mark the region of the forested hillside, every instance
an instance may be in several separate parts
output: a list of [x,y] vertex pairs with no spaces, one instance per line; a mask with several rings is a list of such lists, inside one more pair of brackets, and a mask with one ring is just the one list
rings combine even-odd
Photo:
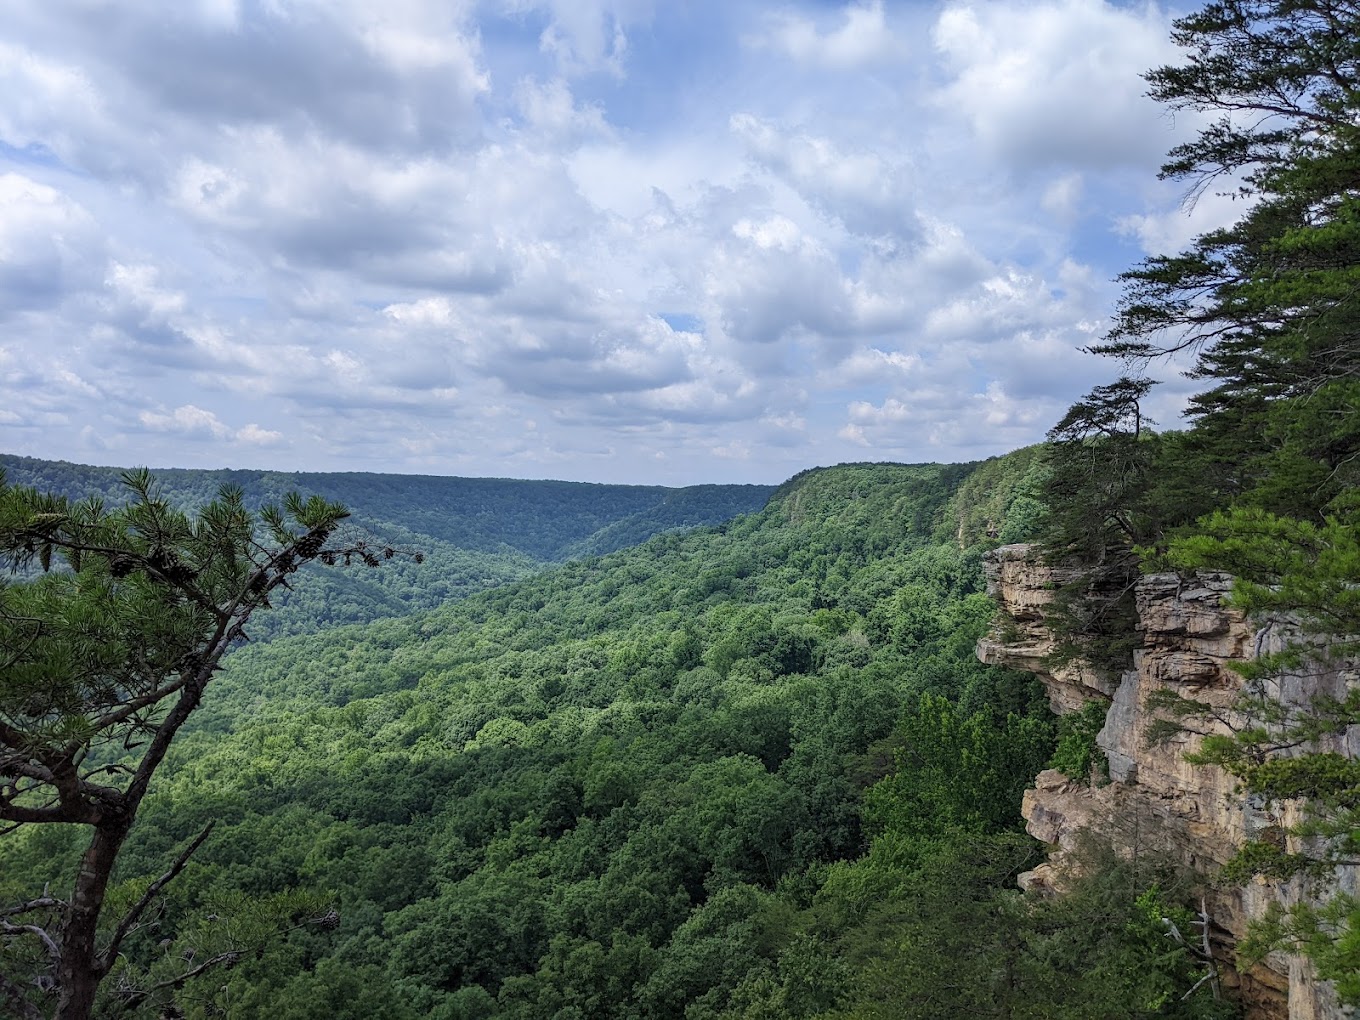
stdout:
[[[353,514],[340,535],[379,547],[394,547],[421,555],[395,558],[379,571],[366,569],[361,560],[309,572],[305,583],[276,593],[274,612],[260,615],[249,630],[253,641],[400,615],[530,576],[547,565],[581,555],[611,552],[668,530],[716,523],[762,508],[773,487],[753,485],[702,485],[685,488],[361,473],[307,473],[230,470],[165,469],[154,474],[164,494],[173,504],[191,508],[208,502],[223,484],[239,486],[250,509],[278,499],[293,490],[349,505]],[[77,499],[98,494],[114,505],[127,499],[121,470],[0,454],[0,466],[10,483]]]
[[[1231,1015],[1202,988],[1182,1001],[1202,975],[1192,955],[1168,944],[1162,924],[1186,889],[1154,860],[1105,860],[1061,903],[1025,898],[1014,881],[1043,851],[1017,829],[1020,792],[1053,755],[1076,761],[1091,734],[1057,730],[1033,678],[978,664],[972,648],[994,614],[979,570],[984,550],[1031,527],[1046,466],[1037,447],[982,465],[853,465],[804,473],[778,489],[763,512],[712,529],[670,534],[426,612],[257,645],[235,653],[163,770],[125,849],[112,899],[129,902],[210,819],[219,824],[165,894],[155,922],[128,939],[102,993],[146,1014],[200,1017],[705,1018],[1025,1016],[1061,1018]],[[0,841],[0,902],[18,902],[66,881],[79,843],[73,832],[35,825]],[[184,980],[201,960],[229,962]]]
[[[856,464],[804,472],[781,486],[640,487],[348,474],[164,471],[121,514],[13,488],[122,501],[117,471],[0,456],[0,547],[10,571],[0,583],[0,1005],[17,1016],[445,1020],[839,1020],[1228,1018],[1226,948],[1239,966],[1283,952],[1274,1015],[1313,1008],[1284,997],[1321,977],[1331,1016],[1360,1005],[1360,762],[1360,190],[1360,9],[1354,0],[1213,0],[1173,25],[1180,63],[1149,71],[1150,96],[1204,126],[1169,154],[1162,177],[1235,197],[1237,218],[1128,270],[1110,334],[1092,348],[1120,364],[1052,428],[1048,443],[976,465]],[[1228,781],[1205,790],[1250,807],[1216,875],[1189,874],[1157,856],[1133,802],[1134,758],[1101,777],[1111,691],[1130,733]],[[1034,677],[979,664],[973,647],[990,625],[1011,638],[982,586],[987,550],[1034,537],[1046,574],[1022,608],[1058,640],[1045,670],[1079,661],[1085,705],[1056,720]],[[1164,632],[1189,635],[1205,621],[1181,612],[1181,585],[1202,570],[1226,587],[1242,640],[1214,660],[1199,646],[1151,660],[1136,598],[1156,572],[1179,604]],[[1043,768],[1081,807],[1046,897],[1017,888],[1047,851],[1020,830],[1021,792]],[[1146,414],[1156,377],[1190,366],[1186,429],[1162,431]],[[1251,889],[1232,947],[1216,940],[1204,881]],[[1213,828],[1190,781],[1155,788],[1188,830]],[[1137,661],[1167,668],[1138,703]],[[1187,843],[1183,864],[1222,862]]]

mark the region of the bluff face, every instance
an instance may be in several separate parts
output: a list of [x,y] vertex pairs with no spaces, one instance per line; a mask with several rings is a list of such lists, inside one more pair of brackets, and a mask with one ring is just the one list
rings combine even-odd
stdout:
[[[1030,834],[1054,847],[1049,862],[1021,877],[1023,887],[1059,891],[1063,857],[1075,847],[1082,830],[1092,830],[1130,854],[1150,849],[1165,852],[1210,878],[1247,838],[1293,840],[1284,830],[1300,819],[1301,804],[1267,805],[1255,803],[1238,791],[1236,779],[1217,767],[1195,765],[1184,760],[1207,732],[1226,732],[1243,721],[1233,710],[1243,679],[1227,666],[1281,648],[1292,635],[1287,624],[1278,620],[1259,626],[1222,604],[1232,585],[1227,574],[1202,573],[1187,581],[1174,574],[1144,576],[1135,590],[1140,640],[1132,668],[1113,680],[1103,679],[1081,662],[1050,669],[1046,659],[1055,644],[1044,614],[1063,573],[1041,563],[1033,547],[1013,544],[993,551],[987,563],[989,593],[1000,605],[1005,623],[977,644],[980,660],[1032,672],[1042,679],[1055,712],[1066,714],[1097,698],[1111,704],[1097,743],[1109,758],[1110,783],[1103,785],[1074,781],[1054,770],[1042,772],[1024,798],[1023,811]],[[1316,980],[1306,960],[1279,952],[1240,976],[1231,965],[1234,945],[1272,902],[1295,903],[1308,894],[1300,878],[1287,883],[1256,881],[1244,886],[1210,887],[1205,895],[1222,978],[1234,984],[1251,1020],[1320,1020],[1351,1015],[1338,1006],[1329,983]],[[1221,719],[1157,743],[1147,739],[1157,716],[1147,707],[1149,694],[1164,689],[1212,706]],[[1271,693],[1287,705],[1303,706],[1320,694],[1342,695],[1357,679],[1355,669],[1313,666],[1282,679]],[[1360,755],[1360,726],[1318,749]],[[1351,893],[1360,888],[1360,869],[1345,866],[1336,877],[1340,888]]]

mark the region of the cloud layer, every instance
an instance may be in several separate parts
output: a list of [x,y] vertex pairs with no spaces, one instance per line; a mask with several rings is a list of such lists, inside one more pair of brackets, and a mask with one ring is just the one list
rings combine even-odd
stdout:
[[1071,400],[1113,370],[1077,352],[1106,328],[1116,273],[1147,250],[1182,240],[1226,211],[1202,204],[1191,224],[1154,173],[1163,153],[1195,125],[1171,123],[1144,96],[1140,72],[1174,58],[1164,9],[1069,0],[929,5],[648,3],[643,0],[388,1],[206,0],[169,7],[80,0],[15,0],[0,42],[0,447],[14,452],[95,462],[376,470],[657,482],[777,481],[807,466],[851,459],[970,460],[1038,440]]

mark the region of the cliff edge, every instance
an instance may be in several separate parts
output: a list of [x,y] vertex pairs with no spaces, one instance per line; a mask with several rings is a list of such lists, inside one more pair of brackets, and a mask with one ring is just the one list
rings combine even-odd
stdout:
[[[1156,717],[1147,706],[1149,694],[1162,689],[1211,705],[1222,719],[1200,728],[1205,732],[1223,732],[1240,723],[1233,710],[1243,679],[1227,666],[1282,647],[1291,634],[1279,620],[1259,627],[1222,602],[1232,585],[1230,576],[1205,572],[1187,580],[1174,574],[1143,576],[1135,589],[1140,640],[1132,668],[1115,679],[1104,678],[1080,662],[1053,668],[1047,661],[1055,642],[1045,623],[1045,610],[1065,574],[1042,563],[1031,545],[1011,545],[992,551],[987,562],[989,592],[1001,608],[1001,622],[977,645],[979,659],[1039,675],[1055,711],[1063,715],[1099,698],[1111,706],[1096,742],[1109,758],[1109,783],[1077,782],[1054,770],[1042,772],[1023,800],[1028,832],[1051,846],[1050,862],[1021,877],[1023,887],[1057,891],[1063,855],[1072,850],[1081,830],[1092,829],[1131,854],[1149,849],[1167,852],[1199,873],[1211,877],[1247,838],[1286,838],[1284,830],[1299,819],[1298,803],[1270,806],[1249,802],[1232,776],[1217,767],[1193,765],[1184,756],[1198,745],[1202,735],[1185,731],[1155,744],[1147,739]],[[1296,902],[1307,893],[1298,878],[1283,884],[1257,880],[1244,886],[1210,887],[1207,900],[1224,980],[1234,984],[1250,1020],[1328,1020],[1353,1015],[1337,1003],[1329,983],[1315,980],[1307,960],[1278,952],[1242,975],[1231,966],[1234,945],[1272,901]],[[1342,695],[1356,672],[1317,666],[1292,675],[1274,691],[1283,702],[1302,706],[1319,694]],[[1360,753],[1360,728],[1354,727],[1325,748],[1354,756]],[[1360,886],[1358,868],[1346,866],[1337,876],[1338,885],[1352,893]]]

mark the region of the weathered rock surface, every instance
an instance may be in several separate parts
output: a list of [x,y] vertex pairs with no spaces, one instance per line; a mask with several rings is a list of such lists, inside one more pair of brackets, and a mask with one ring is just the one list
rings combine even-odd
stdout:
[[[1030,834],[1054,847],[1049,863],[1021,878],[1025,888],[1058,891],[1063,853],[1072,850],[1081,831],[1092,829],[1132,852],[1140,848],[1165,850],[1202,873],[1212,874],[1246,839],[1281,830],[1298,819],[1298,804],[1268,810],[1236,792],[1234,778],[1216,767],[1191,765],[1184,756],[1198,745],[1202,735],[1185,732],[1156,744],[1148,738],[1157,716],[1148,706],[1148,695],[1162,689],[1211,705],[1230,723],[1243,680],[1228,665],[1282,647],[1291,635],[1279,622],[1259,628],[1221,602],[1232,585],[1228,575],[1204,573],[1187,582],[1173,574],[1141,578],[1135,592],[1142,640],[1131,669],[1111,682],[1080,663],[1053,669],[1045,661],[1054,644],[1043,613],[1063,575],[1039,562],[1029,546],[1006,546],[989,555],[989,591],[1002,608],[1003,620],[977,648],[981,660],[1033,672],[1043,680],[1055,712],[1069,712],[1097,697],[1111,702],[1098,742],[1109,758],[1111,782],[1104,786],[1072,781],[1056,771],[1042,772],[1024,798],[1023,811]],[[1314,980],[1306,961],[1279,953],[1237,980],[1251,1020],[1321,1020],[1351,1015],[1338,1006],[1328,984]],[[1208,904],[1224,954],[1230,958],[1233,944],[1272,901],[1296,902],[1303,893],[1298,883],[1258,883],[1212,890]],[[1287,703],[1303,705],[1319,694],[1341,695],[1357,678],[1354,670],[1316,667],[1284,679],[1273,692]],[[1360,754],[1360,727],[1354,727],[1326,749]],[[1343,868],[1338,880],[1349,892],[1357,889],[1357,868]],[[1203,725],[1204,732],[1227,732],[1221,723]]]
[[1053,668],[1046,663],[1054,647],[1053,636],[1045,625],[1045,610],[1053,598],[1055,586],[1066,581],[1070,575],[1039,563],[1028,545],[1009,545],[989,553],[987,569],[988,593],[1001,607],[1007,622],[977,643],[977,654],[980,661],[1034,673],[1043,679],[1053,710],[1060,714],[1078,709],[1093,697],[1108,699],[1116,687],[1080,662]]

